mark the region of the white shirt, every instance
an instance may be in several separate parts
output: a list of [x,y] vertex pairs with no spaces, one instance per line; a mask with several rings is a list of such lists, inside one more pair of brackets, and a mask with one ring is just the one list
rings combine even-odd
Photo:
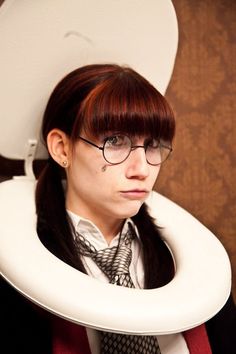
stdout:
[[[78,232],[94,246],[96,250],[101,250],[105,248],[117,246],[119,241],[119,234],[113,238],[109,245],[108,244],[105,238],[97,227],[91,222],[69,211],[68,212],[76,232]],[[143,266],[141,242],[136,228],[131,219],[127,219],[123,228],[121,237],[128,231],[128,222],[131,222],[136,232],[137,237],[133,240],[131,245],[132,255],[132,259],[130,267],[130,275],[136,288],[144,288],[144,270]],[[184,339],[181,333],[176,334],[157,336],[158,341],[160,348],[162,354],[190,354]],[[110,282],[106,276],[91,258],[92,257],[82,256],[81,258],[88,275],[106,282]],[[100,345],[98,331],[90,328],[86,328],[90,347],[92,354],[100,354]]]

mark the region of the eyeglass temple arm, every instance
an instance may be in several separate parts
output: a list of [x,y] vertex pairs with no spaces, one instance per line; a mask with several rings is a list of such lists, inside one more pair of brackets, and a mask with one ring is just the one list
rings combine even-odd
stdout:
[[99,149],[100,150],[104,150],[104,147],[101,147],[86,139],[80,136],[78,136],[78,138],[87,143]]
[[[144,146],[146,145],[134,145],[132,146],[131,147],[131,151],[132,151],[137,148],[144,148],[146,150],[148,147],[148,145]],[[160,147],[166,148],[166,149],[170,150],[170,152],[174,149],[170,146],[165,145],[160,143]]]
[[160,144],[160,146],[170,150],[171,153],[173,150],[172,146],[168,146],[163,144]]

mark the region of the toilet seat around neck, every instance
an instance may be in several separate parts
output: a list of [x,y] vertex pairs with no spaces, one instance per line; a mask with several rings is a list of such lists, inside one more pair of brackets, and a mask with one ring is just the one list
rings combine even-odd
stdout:
[[36,231],[36,218],[34,200],[35,181],[27,179],[8,181],[0,184],[0,200],[9,200],[6,205],[0,205],[0,266],[2,276],[16,289],[34,303],[59,316],[73,322],[101,330],[123,333],[140,334],[167,334],[181,332],[201,324],[216,314],[225,303],[229,295],[231,286],[231,273],[229,259],[222,245],[213,234],[187,212],[166,198],[157,193],[153,192],[148,201],[151,213],[158,221],[158,225],[163,227],[164,238],[173,253],[177,270],[174,279],[163,288],[148,290],[131,289],[104,283],[88,276],[67,265],[49,252],[39,241]]

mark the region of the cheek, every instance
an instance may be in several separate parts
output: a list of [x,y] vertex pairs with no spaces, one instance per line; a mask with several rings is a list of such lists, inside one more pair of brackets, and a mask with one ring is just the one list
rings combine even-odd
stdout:
[[76,187],[78,193],[80,191],[87,194],[96,195],[101,195],[101,193],[108,189],[113,179],[109,175],[108,177],[106,171],[102,171],[104,163],[99,161],[93,158],[89,158],[89,159],[81,161],[82,160],[77,159],[77,163],[74,163],[70,175],[70,179]]
[[151,166],[150,175],[149,174],[150,179],[150,183],[152,183],[153,187],[155,183],[160,171],[160,166]]

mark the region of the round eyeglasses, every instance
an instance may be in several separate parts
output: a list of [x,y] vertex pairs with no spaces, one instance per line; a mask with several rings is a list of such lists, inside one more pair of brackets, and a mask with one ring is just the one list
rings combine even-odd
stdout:
[[119,164],[125,161],[129,156],[132,151],[138,148],[144,148],[147,162],[148,164],[156,166],[164,162],[170,155],[172,151],[172,147],[165,145],[158,140],[154,139],[147,139],[144,143],[144,145],[133,145],[131,140],[128,136],[119,134],[107,137],[104,141],[103,146],[99,146],[88,140],[80,136],[78,138],[87,143],[97,148],[102,151],[104,159],[110,164]]

